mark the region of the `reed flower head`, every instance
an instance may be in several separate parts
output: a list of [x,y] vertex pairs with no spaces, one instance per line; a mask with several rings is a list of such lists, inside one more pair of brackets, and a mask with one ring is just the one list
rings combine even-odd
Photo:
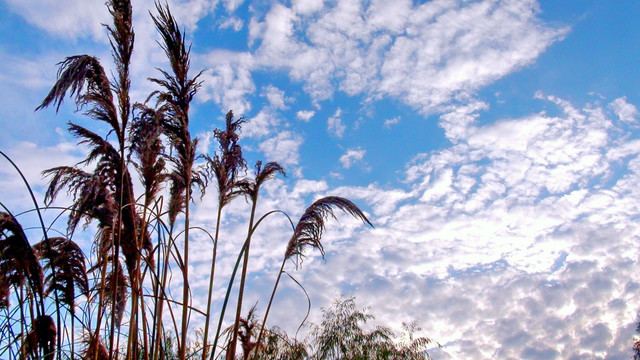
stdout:
[[288,244],[284,259],[296,258],[296,265],[304,256],[305,247],[311,247],[319,250],[324,257],[324,250],[320,240],[325,227],[325,222],[328,217],[336,218],[333,208],[337,208],[361,220],[365,223],[373,227],[371,223],[361,210],[351,201],[342,197],[328,196],[318,200],[308,207],[300,219]]
[[49,238],[49,246],[46,246],[44,241],[33,246],[37,255],[42,259],[47,259],[45,270],[50,270],[44,280],[45,284],[45,294],[47,295],[57,290],[61,294],[60,301],[68,306],[73,315],[75,307],[75,289],[78,288],[83,295],[88,295],[89,290],[88,279],[85,264],[85,258],[83,252],[76,243],[68,239],[60,237]]
[[4,212],[0,212],[0,308],[9,306],[9,295],[11,286],[21,286],[27,281],[31,289],[35,294],[42,295],[43,272],[33,250],[29,244],[21,225],[17,222],[15,218],[9,214]]

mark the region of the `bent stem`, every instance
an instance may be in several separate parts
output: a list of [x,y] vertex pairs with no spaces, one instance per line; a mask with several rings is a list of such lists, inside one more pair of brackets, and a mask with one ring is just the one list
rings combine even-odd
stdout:
[[[282,262],[271,296],[264,316],[259,335],[257,339],[256,344],[260,344],[263,334],[265,326],[275,295],[278,286],[280,281],[287,258],[285,257]],[[257,359],[258,353],[257,349],[253,359]],[[256,350],[257,348],[260,346],[256,346]]]
[[[18,173],[23,181],[30,195],[39,219],[43,233],[45,247],[47,251],[51,251],[51,245],[48,237],[47,230],[39,206],[29,183],[23,173],[10,157],[0,150],[0,153],[14,168]],[[57,352],[58,358],[61,358],[61,349],[60,351],[61,337],[60,331],[61,327],[60,308],[60,303],[57,292],[54,291],[54,297],[56,309],[57,330],[57,337],[58,347]],[[43,315],[45,312],[43,294],[40,292],[40,308]],[[52,275],[53,282],[56,283],[56,277],[55,272]]]
[[272,210],[267,213],[260,218],[253,227],[249,233],[242,247],[235,264],[227,289],[220,316],[216,333],[212,347],[212,351],[210,356],[210,360],[213,360],[215,356],[215,351],[219,338],[222,327],[223,320],[233,284],[240,262],[243,257],[244,253],[253,234],[256,230],[262,221],[272,214],[277,213],[281,213],[286,216],[290,223],[292,228],[294,228],[293,222],[288,215],[284,212],[280,210]]

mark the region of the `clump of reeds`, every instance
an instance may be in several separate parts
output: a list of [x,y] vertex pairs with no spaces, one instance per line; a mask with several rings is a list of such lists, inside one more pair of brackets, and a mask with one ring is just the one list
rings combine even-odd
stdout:
[[[321,239],[326,219],[335,216],[333,209],[339,209],[371,225],[365,215],[351,201],[337,197],[325,197],[310,206],[294,229],[261,327],[257,322],[254,308],[245,320],[241,316],[252,237],[261,222],[274,211],[264,214],[256,222],[260,189],[269,180],[286,172],[278,163],[257,161],[253,174],[247,175],[247,167],[240,141],[241,129],[245,120],[229,111],[221,128],[213,131],[218,147],[213,155],[197,154],[198,139],[191,136],[189,114],[191,102],[201,85],[200,74],[190,75],[190,46],[167,5],[156,4],[152,19],[160,37],[159,44],[168,59],[169,70],[159,69],[161,77],[148,79],[158,87],[144,102],[133,105],[130,96],[130,64],[134,46],[131,0],[109,0],[106,4],[113,22],[106,27],[115,66],[115,73],[110,77],[98,58],[86,54],[67,57],[58,64],[57,80],[36,110],[53,106],[58,113],[65,99],[73,99],[78,111],[103,125],[94,129],[69,121],[68,130],[89,151],[79,164],[58,166],[42,171],[49,181],[44,201],[50,209],[63,190],[72,198],[70,206],[61,210],[67,217],[66,236],[48,237],[54,223],[47,227],[40,218],[44,236],[32,247],[18,221],[9,211],[0,213],[0,309],[8,309],[14,299],[18,300],[17,310],[10,313],[23,325],[16,337],[20,346],[7,345],[16,357],[41,357],[48,359],[76,356],[75,340],[85,343],[79,357],[87,359],[140,358],[145,360],[166,358],[170,353],[182,360],[199,352],[203,359],[216,357],[216,347],[226,306],[237,270],[241,270],[235,319],[230,328],[226,357],[234,358],[238,341],[245,359],[258,349],[264,326],[286,261],[293,258],[297,267],[307,247],[316,248],[324,255]],[[218,193],[215,235],[211,236],[213,244],[206,311],[191,308],[189,260],[191,234],[190,207],[196,188],[203,194],[209,183],[216,184]],[[213,345],[209,341],[213,293],[222,210],[240,195],[250,203],[247,234],[231,277]],[[188,338],[189,322],[193,309],[204,316],[205,324],[201,347],[189,349]],[[92,222],[97,225],[89,257],[72,239],[80,224],[85,231]],[[182,280],[182,296],[175,299],[171,294],[173,273]],[[142,184],[144,192],[139,198],[134,193],[135,180]],[[0,327],[13,331],[11,319],[7,319]],[[183,237],[183,248],[178,247],[178,236]],[[164,200],[163,189],[167,189],[168,200]],[[198,159],[203,159],[204,167],[197,165]],[[40,209],[34,200],[35,209],[40,216]],[[166,309],[171,318],[162,317]]]

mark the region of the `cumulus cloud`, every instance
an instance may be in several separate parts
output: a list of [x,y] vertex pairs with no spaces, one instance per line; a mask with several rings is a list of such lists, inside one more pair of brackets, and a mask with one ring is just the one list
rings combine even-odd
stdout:
[[333,135],[339,138],[343,137],[346,127],[342,122],[341,117],[342,111],[339,107],[333,116],[330,117],[327,121],[327,130]]
[[315,13],[323,8],[323,0],[293,0],[292,3],[293,10],[297,13],[301,14],[308,15]]
[[289,131],[283,131],[259,144],[259,148],[270,161],[276,161],[283,165],[297,165],[299,157],[299,149],[303,142],[302,138],[300,136]]
[[251,72],[253,61],[252,55],[246,54],[242,54],[221,50],[216,50],[201,58],[209,67],[201,76],[203,83],[201,90],[198,94],[198,99],[203,102],[211,100],[220,105],[224,109],[233,109],[236,114],[244,114],[251,109],[251,105],[246,96],[255,92],[255,85],[252,78]]
[[[640,281],[634,265],[640,255],[635,245],[640,238],[640,228],[634,224],[639,213],[640,147],[617,141],[616,113],[591,103],[581,108],[549,95],[545,99],[561,109],[559,116],[537,114],[480,125],[464,117],[479,118],[481,109],[469,114],[469,108],[441,116],[441,123],[452,122],[454,116],[462,116],[457,126],[460,135],[452,146],[416,157],[407,169],[407,189],[391,188],[373,184],[361,187],[328,188],[326,182],[298,182],[295,198],[307,193],[346,196],[362,206],[377,228],[369,231],[341,217],[341,225],[330,224],[323,242],[327,264],[309,259],[299,276],[308,289],[326,289],[319,292],[311,290],[313,304],[326,304],[346,289],[364,305],[371,305],[381,323],[399,327],[401,322],[414,319],[424,326],[424,333],[439,341],[444,348],[429,351],[441,359],[473,358],[613,358],[627,355],[640,301],[636,294]],[[286,300],[286,306],[300,306]]]
[[359,148],[355,149],[348,149],[345,154],[340,157],[339,160],[343,167],[343,168],[347,169],[356,163],[362,161],[366,153],[366,150]]
[[244,110],[249,105],[241,99],[256,90],[250,73],[260,69],[280,69],[288,72],[292,79],[302,83],[315,102],[329,99],[337,89],[351,95],[363,95],[370,99],[393,97],[427,114],[470,97],[478,89],[531,63],[549,46],[567,33],[567,29],[550,27],[537,18],[538,10],[535,2],[489,1],[464,3],[443,1],[436,1],[415,5],[408,1],[394,2],[392,7],[381,1],[374,1],[367,5],[354,1],[340,1],[326,8],[322,1],[295,1],[290,8],[282,4],[273,4],[262,18],[252,18],[249,27],[249,46],[258,45],[250,52],[204,54],[204,62],[209,64],[209,73],[218,81],[215,88],[233,92],[226,100],[220,93],[202,98],[227,106],[240,104]]
[[311,110],[301,110],[297,112],[296,113],[296,117],[301,120],[307,122],[315,115],[315,111]]
[[329,4],[319,1],[293,1],[290,8],[280,3],[272,4],[262,17],[256,16],[250,20],[248,45],[254,49],[248,52],[215,52],[200,55],[208,68],[205,78],[207,86],[202,100],[212,100],[226,108],[249,110],[249,104],[244,98],[256,91],[251,72],[267,69],[285,70],[293,80],[301,83],[315,103],[331,98],[336,90],[351,95],[360,95],[373,100],[388,97],[396,98],[428,115],[446,108],[450,105],[468,101],[477,90],[531,63],[553,43],[563,38],[568,30],[547,25],[537,17],[539,11],[535,2],[495,1],[467,2],[433,1],[415,5],[409,0],[394,2],[392,6],[383,1],[365,3],[344,0]]
[[262,21],[253,21],[252,42],[261,41],[254,54],[262,66],[287,69],[294,79],[303,82],[307,91],[316,99],[328,99],[337,88],[351,95],[361,94],[375,98],[386,96],[394,97],[426,113],[432,113],[435,109],[472,94],[476,90],[530,63],[551,44],[564,36],[568,30],[549,27],[537,18],[538,9],[534,2],[515,2],[511,1],[466,3],[437,1],[414,5],[409,1],[394,2],[393,7],[381,1],[371,2],[368,6],[356,1],[338,1],[333,8],[325,8],[309,3],[294,2],[292,10],[280,4],[273,6]]
[[[300,179],[289,185],[277,178],[265,188],[258,211],[261,215],[274,208],[283,209],[295,219],[312,199],[329,194],[349,197],[365,210],[377,228],[370,230],[339,212],[339,222],[330,221],[322,242],[327,253],[326,263],[311,255],[296,276],[311,295],[315,309],[326,305],[343,291],[356,296],[361,306],[371,306],[380,323],[398,327],[402,321],[416,320],[424,327],[423,333],[439,341],[444,347],[430,352],[441,359],[473,358],[613,358],[626,356],[640,303],[637,293],[640,285],[636,267],[640,229],[635,223],[640,211],[637,205],[640,200],[640,147],[636,138],[618,141],[620,130],[614,109],[590,103],[582,108],[550,95],[544,98],[561,110],[555,117],[542,113],[480,125],[472,120],[482,116],[482,106],[455,110],[440,117],[441,124],[455,124],[457,140],[448,147],[417,156],[406,170],[406,189],[376,184],[331,188],[325,180]],[[263,301],[286,245],[287,233],[287,219],[268,219],[255,236],[247,302]],[[229,240],[220,245],[220,277],[227,277],[245,229],[246,202],[236,201],[226,210],[222,237]],[[294,132],[286,131],[270,137],[259,146],[268,158],[296,166],[302,141]],[[306,301],[294,285],[285,283],[274,307],[273,320],[287,330],[298,326],[290,314],[304,314]],[[194,236],[194,247],[202,250],[193,255],[194,305],[202,307],[208,271],[209,238]],[[68,157],[65,163],[76,163],[75,146],[40,149],[31,143],[19,148],[21,154],[57,153]],[[213,227],[211,218],[214,190],[194,210],[194,222]],[[15,186],[2,174],[4,188]],[[41,170],[41,163],[26,166]]]
[[100,25],[104,23],[109,23],[109,14],[105,6],[96,6],[96,4],[81,0],[66,2],[34,0],[9,0],[5,2],[9,5],[11,10],[23,17],[27,22],[48,32],[57,36],[73,39],[90,34],[95,40],[104,41],[103,34],[104,28]]
[[278,120],[273,113],[266,109],[263,109],[255,116],[249,119],[243,127],[243,136],[250,137],[263,137],[271,133],[273,127],[277,125],[279,121]]
[[282,110],[287,108],[285,102],[289,100],[285,96],[284,91],[272,85],[268,85],[263,89],[263,94],[267,99],[271,107],[275,109]]
[[398,124],[400,120],[400,116],[396,116],[396,117],[388,119],[387,118],[384,122],[384,126],[388,128],[391,128],[392,125]]
[[630,104],[626,101],[626,97],[622,97],[614,100],[610,105],[614,111],[621,121],[628,122],[636,122],[638,115],[638,110],[634,105]]
[[[362,305],[371,305],[381,323],[399,327],[401,321],[418,320],[426,334],[445,346],[431,351],[436,358],[622,358],[627,356],[640,302],[640,278],[637,271],[640,209],[640,138],[621,127],[638,119],[638,109],[622,97],[603,107],[597,104],[577,106],[557,97],[537,95],[560,109],[557,115],[534,113],[518,118],[478,122],[489,105],[472,99],[476,90],[529,64],[567,31],[541,22],[535,1],[432,1],[417,5],[409,1],[332,2],[293,0],[290,6],[271,4],[263,18],[254,18],[249,25],[252,52],[214,51],[197,57],[207,68],[199,101],[212,101],[241,115],[252,107],[246,97],[256,92],[252,72],[265,69],[283,69],[317,101],[331,98],[336,90],[372,99],[393,97],[427,114],[440,110],[439,124],[452,145],[416,156],[406,169],[404,183],[396,186],[376,184],[333,188],[325,181],[299,178],[291,185],[278,178],[267,185],[258,210],[262,215],[273,208],[284,209],[295,219],[312,199],[332,193],[351,198],[366,211],[377,228],[369,230],[339,213],[340,224],[329,222],[323,243],[327,252],[326,263],[311,255],[297,276],[311,294],[315,310],[343,292],[357,296]],[[283,109],[286,98],[281,90],[267,87],[264,93],[272,108],[261,111],[248,122],[244,135],[261,141],[258,147],[268,159],[297,167],[304,138],[290,130],[273,132],[277,119],[271,110]],[[272,217],[255,233],[248,302],[263,301],[286,245],[289,227],[287,219]],[[38,174],[46,160],[73,165],[82,158],[74,144],[42,147],[22,142],[13,152],[40,192],[44,183]],[[220,256],[220,277],[227,276],[246,229],[246,203],[237,200],[225,211]],[[306,301],[293,284],[284,283],[271,319],[288,330],[299,324],[291,315],[305,312]],[[201,289],[206,288],[210,239],[194,235],[194,247],[202,250],[194,254],[194,304],[202,309]],[[34,24],[62,37],[75,37],[71,33],[97,31],[81,22],[57,26],[34,17]],[[194,210],[194,221],[213,228],[211,204],[216,204],[213,191]],[[195,20],[215,2],[191,1],[180,16]],[[0,174],[3,194],[19,189],[20,183],[4,167]],[[339,108],[327,125],[330,132],[341,137],[346,130]],[[364,159],[364,149],[349,149],[340,160],[346,168]],[[26,86],[37,90],[44,85],[34,63]],[[241,0],[228,0],[223,3],[231,12],[241,4]],[[310,110],[295,114],[305,122],[316,114]],[[26,15],[29,10],[11,1],[12,10]],[[139,33],[150,39],[152,27],[141,27]],[[141,50],[145,57],[153,58],[155,52]],[[342,175],[331,173],[334,182]]]
[[[589,105],[582,109],[550,95],[546,99],[562,109],[562,115],[554,117],[540,114],[478,126],[467,118],[480,116],[465,109],[443,115],[440,122],[450,124],[457,116],[458,141],[451,147],[418,158],[407,170],[407,177],[412,185],[411,198],[420,198],[423,203],[408,200],[393,211],[383,226],[377,226],[375,243],[380,250],[355,264],[351,253],[336,252],[340,266],[365,266],[379,258],[397,259],[398,263],[385,266],[384,276],[403,280],[393,280],[402,283],[428,283],[428,294],[418,285],[401,288],[388,284],[404,298],[422,300],[392,306],[371,302],[393,313],[406,306],[430,310],[413,313],[434,330],[428,334],[445,343],[443,349],[435,351],[439,358],[512,358],[533,357],[550,358],[592,357],[595,353],[617,356],[629,345],[619,347],[632,333],[639,301],[629,290],[639,279],[630,273],[638,253],[630,248],[640,235],[632,219],[638,209],[628,203],[628,197],[638,192],[628,187],[637,174],[635,164],[640,153],[622,149],[623,175],[610,186],[599,182],[621,164],[605,160],[606,153],[625,146],[614,141],[616,130],[607,110]],[[368,290],[363,292],[374,296],[379,291],[362,283]],[[368,271],[380,273],[381,269],[370,267]]]

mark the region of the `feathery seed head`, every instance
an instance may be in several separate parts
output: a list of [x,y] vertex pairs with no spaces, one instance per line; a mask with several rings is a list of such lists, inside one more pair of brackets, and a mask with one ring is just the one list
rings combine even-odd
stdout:
[[24,284],[26,280],[34,293],[42,297],[43,272],[34,252],[29,244],[22,227],[13,216],[4,212],[0,212],[0,307],[8,304],[9,293],[12,286],[20,286]]
[[324,250],[320,240],[325,227],[325,222],[328,217],[336,218],[333,208],[337,208],[363,221],[363,223],[373,226],[361,210],[352,202],[345,198],[333,196],[328,196],[318,200],[308,207],[300,219],[288,244],[285,256],[286,260],[296,256],[296,265],[304,256],[304,249],[309,246],[319,250],[324,257]]

